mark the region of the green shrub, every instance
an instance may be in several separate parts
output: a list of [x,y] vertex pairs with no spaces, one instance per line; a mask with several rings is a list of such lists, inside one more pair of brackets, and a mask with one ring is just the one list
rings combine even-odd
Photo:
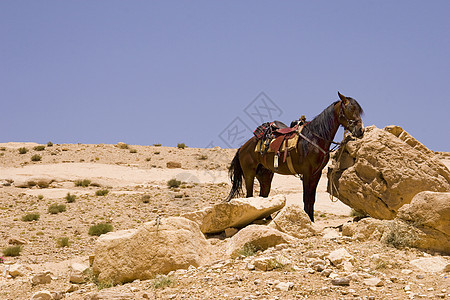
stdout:
[[206,155],[200,155],[198,158],[198,160],[207,160],[208,158],[208,156]]
[[36,182],[36,185],[40,188],[48,188],[50,185],[51,181],[45,180],[38,180],[40,181]]
[[172,180],[169,180],[167,184],[168,184],[169,188],[177,188],[181,185],[181,181],[179,181],[175,179],[170,179]]
[[130,153],[137,153],[137,150],[135,149],[130,149]]
[[3,249],[3,251],[2,251],[4,256],[9,256],[13,257],[15,256],[19,256],[21,251],[22,251],[22,247],[19,245],[17,246],[11,246]]
[[44,196],[42,195],[38,195],[38,199],[40,200],[44,199]]
[[152,283],[152,287],[156,289],[159,288],[164,288],[169,286],[173,284],[174,282],[174,281],[170,276],[164,275],[157,275],[153,281]]
[[88,234],[92,236],[99,236],[102,234],[113,231],[113,227],[111,224],[107,223],[100,223],[95,225],[94,225],[89,228]]
[[77,187],[81,186],[82,187],[87,187],[91,184],[91,180],[87,179],[82,179],[84,180],[78,180],[74,181],[75,186]]
[[36,154],[31,157],[31,161],[41,161],[42,157],[40,155]]
[[22,217],[22,220],[26,222],[35,221],[39,220],[40,216],[38,213],[30,213]]
[[153,144],[154,147],[161,147],[162,144]]
[[75,202],[76,196],[77,195],[72,195],[69,193],[68,192],[65,198],[68,203],[72,203]]
[[58,247],[66,247],[70,246],[69,238],[67,237],[62,237],[58,238],[56,242]]
[[185,149],[186,146],[185,143],[178,143],[177,146],[177,148],[181,149]]
[[128,149],[129,147],[129,145],[125,143],[119,142],[117,145],[118,148],[123,149]]
[[20,155],[21,154],[26,154],[28,151],[28,149],[24,147],[22,147],[18,149]]
[[54,203],[49,206],[48,211],[51,214],[55,214],[66,211],[66,205],[62,204],[60,204]]
[[256,255],[257,251],[260,250],[259,247],[256,246],[251,243],[248,243],[243,246],[243,247],[239,252],[239,254],[245,256],[245,257],[252,256]]
[[42,151],[46,148],[45,147],[44,145],[38,145],[37,147],[36,145],[33,149],[36,151]]
[[52,147],[53,145],[53,144],[50,140],[47,144],[47,147]]
[[104,196],[108,194],[109,192],[109,190],[107,189],[103,189],[101,190],[97,190],[95,193],[96,196]]

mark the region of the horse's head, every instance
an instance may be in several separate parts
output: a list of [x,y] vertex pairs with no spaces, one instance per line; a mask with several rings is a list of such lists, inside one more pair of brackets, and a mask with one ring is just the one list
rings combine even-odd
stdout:
[[351,132],[353,136],[360,138],[364,135],[364,128],[361,116],[363,114],[363,110],[356,100],[350,97],[346,97],[338,92],[339,97],[341,101],[340,100],[340,105],[338,117],[339,122],[343,127]]

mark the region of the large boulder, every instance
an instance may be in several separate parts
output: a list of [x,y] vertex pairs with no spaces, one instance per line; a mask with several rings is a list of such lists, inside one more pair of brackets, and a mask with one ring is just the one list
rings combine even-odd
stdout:
[[276,196],[264,198],[265,197],[242,198],[232,199],[231,201],[217,204],[212,207],[207,207],[203,210],[190,213],[183,214],[182,217],[189,219],[199,224],[200,230],[204,233],[216,233],[221,232],[230,227],[243,227],[251,223],[256,220],[264,218],[281,209],[285,206],[286,198],[284,195],[276,195]]
[[420,230],[419,238],[414,245],[419,248],[438,250],[446,253],[450,253],[450,193],[425,192],[421,192],[414,197],[410,204],[405,205],[401,207],[398,213],[398,218],[415,227]]
[[344,203],[358,211],[379,219],[394,219],[400,207],[411,202],[412,198],[419,192],[426,191],[446,192],[450,190],[450,172],[442,162],[427,148],[398,126],[389,126],[384,129],[379,129],[374,126],[368,126],[365,131],[363,138],[347,141],[335,155],[331,166],[328,171],[328,191],[338,198]]
[[344,224],[342,231],[343,235],[350,236],[354,239],[363,241],[370,240],[380,240],[397,247],[411,247],[442,252],[446,254],[450,254],[450,193],[426,192],[421,192],[416,195],[410,203],[401,207],[395,220],[380,220],[372,218],[366,218],[358,222]]
[[210,245],[195,222],[179,217],[162,218],[159,222],[154,221],[146,223],[142,226],[136,229],[111,232],[100,236],[95,246],[95,256],[93,264],[93,271],[100,282],[107,282],[115,284],[128,282],[138,279],[144,280],[153,278],[157,274],[166,274],[171,271],[192,266],[196,267],[208,263],[211,257]]
[[279,244],[293,243],[297,240],[294,237],[264,225],[249,225],[230,238],[227,244],[226,254],[233,258],[237,257],[242,254],[246,255],[245,252],[264,250]]
[[272,221],[268,226],[271,227],[300,239],[312,236],[316,234],[316,230],[315,230],[311,221],[309,217],[300,205],[293,204],[283,208]]

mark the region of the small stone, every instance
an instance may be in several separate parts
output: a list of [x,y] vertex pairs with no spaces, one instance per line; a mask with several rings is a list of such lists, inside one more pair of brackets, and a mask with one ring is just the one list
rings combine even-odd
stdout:
[[328,240],[338,239],[340,236],[338,232],[335,229],[331,228],[327,228],[323,230],[324,235],[323,236],[324,239],[330,239]]
[[375,300],[376,299],[375,296],[370,296],[369,295],[368,300]]
[[23,276],[25,275],[25,269],[23,265],[18,263],[12,265],[11,266],[10,264],[8,272],[12,277]]
[[255,265],[251,263],[248,263],[247,265],[247,269],[250,270],[255,270]]
[[420,274],[416,275],[416,278],[419,279],[423,279],[426,277],[424,275]]
[[227,228],[226,228],[224,232],[225,232],[226,239],[227,238],[234,236],[238,231],[238,229],[231,227]]
[[40,291],[39,291],[33,294],[31,298],[33,300],[50,300],[52,299],[52,295],[50,291],[44,290]]
[[31,279],[31,283],[34,285],[41,284],[46,284],[50,283],[52,279],[50,273],[48,272],[45,272],[34,275]]
[[71,284],[69,287],[68,289],[67,287],[66,293],[70,293],[78,290],[79,288],[79,286],[75,284]]
[[69,282],[79,284],[86,282],[86,280],[85,276],[82,272],[76,271],[72,271],[70,275]]
[[373,278],[368,278],[363,280],[363,283],[366,285],[371,286],[375,286],[379,287],[384,285],[383,281],[380,279],[376,277],[371,277]]
[[411,291],[411,287],[409,285],[405,285],[407,286],[404,286],[404,290],[407,291]]
[[402,269],[401,272],[403,274],[408,275],[412,273],[412,270],[406,269]]
[[311,268],[316,271],[318,272],[322,272],[324,270],[326,266],[325,262],[318,260],[320,261],[316,261],[311,264]]
[[277,289],[283,291],[287,291],[293,288],[294,284],[295,283],[289,282],[282,282],[278,283],[275,287]]
[[322,276],[329,277],[332,272],[332,270],[330,269],[326,269],[324,270],[320,273]]
[[436,294],[436,297],[441,298],[445,298],[445,294],[439,293],[441,294]]
[[350,279],[346,277],[342,277],[340,278],[336,278],[331,280],[331,282],[333,285],[342,286],[346,286],[350,285]]
[[16,245],[23,245],[29,243],[25,240],[17,237],[11,237],[8,241],[9,244]]

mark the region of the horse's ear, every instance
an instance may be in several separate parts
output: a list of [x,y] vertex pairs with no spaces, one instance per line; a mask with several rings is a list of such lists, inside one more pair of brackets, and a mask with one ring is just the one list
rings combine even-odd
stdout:
[[344,104],[345,105],[347,105],[348,101],[347,97],[346,97],[343,95],[338,91],[338,95],[341,100]]

